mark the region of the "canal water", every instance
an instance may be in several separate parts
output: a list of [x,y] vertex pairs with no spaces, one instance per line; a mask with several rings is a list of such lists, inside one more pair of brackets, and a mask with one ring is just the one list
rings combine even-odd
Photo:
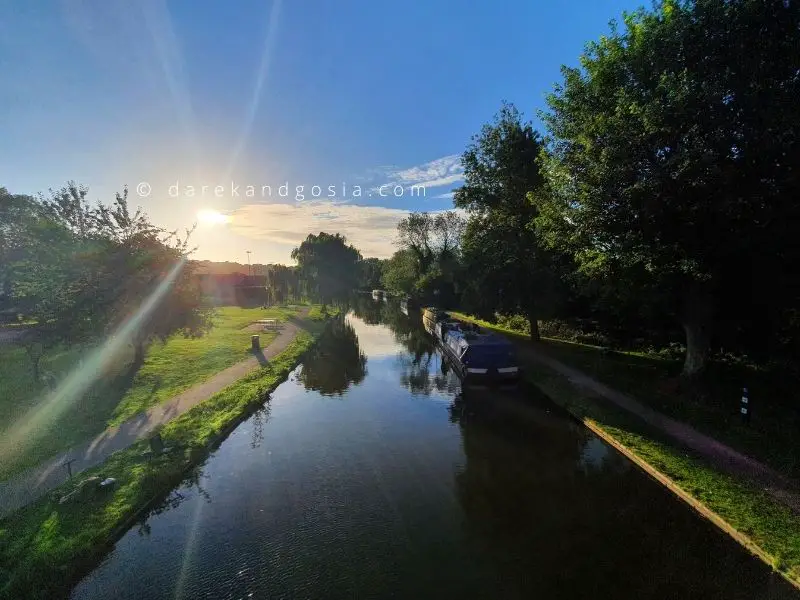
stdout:
[[313,354],[273,393],[268,404],[239,426],[169,498],[122,538],[100,566],[73,589],[72,599],[213,598],[604,598],[747,599],[796,597],[780,578],[543,398],[529,392],[470,390],[465,394],[421,327],[418,315],[407,316],[391,305],[364,299],[321,340]]

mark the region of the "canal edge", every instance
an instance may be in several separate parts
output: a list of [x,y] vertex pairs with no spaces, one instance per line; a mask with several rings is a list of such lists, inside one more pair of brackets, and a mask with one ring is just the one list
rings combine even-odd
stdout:
[[674,480],[651,465],[626,446],[617,440],[589,418],[579,416],[566,408],[572,417],[632,462],[646,474],[671,492],[696,512],[734,539],[738,543],[752,554],[760,559],[775,572],[779,574],[798,591],[800,591],[800,582],[781,570],[774,567],[773,562],[774,558],[760,547],[746,535],[734,527],[718,514],[679,486]]
[[[203,445],[198,447],[164,482],[163,488],[133,510],[119,523],[108,531],[104,538],[96,540],[94,548],[82,557],[74,557],[69,561],[72,565],[72,572],[64,576],[57,588],[50,590],[53,598],[67,598],[75,586],[101,564],[108,554],[113,551],[118,541],[151,511],[155,507],[166,499],[175,487],[183,481],[186,475],[204,462],[241,423],[251,416],[260,407],[269,402],[272,392],[288,380],[291,374],[317,345],[319,340],[329,329],[331,320],[336,317],[331,316],[326,319],[323,328],[318,332],[313,334],[311,344],[295,357],[291,366],[283,377],[276,381],[258,400],[251,402],[235,417]],[[86,472],[103,468],[102,463]],[[51,494],[56,493],[59,488],[42,498],[48,498]]]
[[315,337],[311,345],[303,352],[297,356],[292,367],[284,378],[277,382],[270,390],[266,392],[264,400],[258,400],[249,404],[247,408],[209,440],[196,456],[186,462],[175,483],[171,485],[164,491],[156,494],[128,517],[125,522],[117,526],[108,537],[106,547],[113,547],[126,532],[150,510],[169,495],[173,487],[183,481],[183,476],[206,460],[239,425],[253,415],[258,408],[266,404],[269,400],[272,392],[288,380],[292,372],[300,365],[317,343],[319,338],[330,327],[327,322],[323,331]]

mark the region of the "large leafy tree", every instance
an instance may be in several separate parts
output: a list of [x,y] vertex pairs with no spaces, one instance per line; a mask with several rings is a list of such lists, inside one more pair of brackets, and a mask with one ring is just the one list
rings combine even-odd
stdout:
[[[465,224],[463,218],[456,211],[447,211],[439,213],[412,213],[398,224],[398,235],[397,244],[400,249],[388,264],[383,278],[390,280],[389,287],[410,295],[414,295],[427,300],[435,299],[444,304],[452,303],[456,296],[460,270],[460,247]],[[414,280],[409,285],[409,279]]]
[[267,266],[266,270],[267,286],[267,293],[272,303],[283,303],[297,296],[298,291],[297,272],[295,268],[279,264],[272,264]]
[[322,232],[317,235],[311,234],[296,248],[292,251],[291,258],[297,261],[301,278],[308,294],[325,304],[345,302],[349,294],[358,287],[360,272],[359,264],[361,260],[360,252],[353,246],[348,244],[346,238],[339,234],[330,234]]
[[529,319],[532,340],[539,340],[538,320],[550,315],[555,303],[554,297],[560,281],[550,252],[544,249],[540,243],[533,222],[538,213],[536,204],[529,199],[528,194],[539,191],[545,183],[537,160],[543,147],[540,136],[512,104],[504,104],[492,123],[485,125],[462,156],[465,184],[454,192],[454,205],[469,211],[469,216],[463,242],[464,271],[469,274],[470,289],[465,300],[468,307],[482,314],[503,313],[521,313]]
[[[175,266],[185,263],[188,254],[187,239],[153,226],[142,212],[129,213],[126,192],[118,196],[112,205],[91,205],[86,201],[87,189],[71,183],[65,187],[38,199],[0,194],[0,210],[12,220],[4,222],[4,229],[14,234],[3,235],[2,302],[7,311],[34,324],[21,340],[31,358],[35,377],[39,378],[39,362],[46,351],[60,344],[72,345],[97,339],[109,334],[136,313]],[[202,333],[208,325],[209,311],[201,302],[199,291],[191,279],[191,270],[185,267],[178,270],[166,293],[159,295],[159,305],[138,321],[131,341],[135,349],[134,367],[141,363],[147,342],[155,337],[165,338],[178,330],[190,335]]]
[[127,189],[109,206],[99,204],[93,213],[96,228],[103,242],[102,269],[95,277],[99,284],[98,307],[106,315],[104,332],[109,333],[124,323],[138,312],[170,275],[168,289],[159,297],[158,306],[139,321],[131,339],[134,349],[133,368],[138,368],[144,360],[145,349],[150,341],[156,339],[163,341],[177,332],[189,337],[201,335],[211,326],[212,309],[204,300],[194,279],[194,264],[187,260],[192,250],[189,243],[192,230],[187,230],[182,237],[175,231],[167,231],[152,224],[141,210],[131,212],[127,205]]
[[770,315],[797,301],[798,254],[800,131],[800,5],[796,2],[753,0],[673,0],[661,2],[653,12],[639,11],[625,16],[623,27],[588,45],[579,68],[563,68],[564,81],[548,99],[550,110],[544,117],[554,137],[547,172],[555,196],[543,208],[539,224],[548,229],[550,243],[570,244],[583,269],[611,281],[678,319],[685,330],[687,350],[683,374],[691,378],[704,371],[713,334],[758,319],[762,327],[770,326]]
[[383,268],[381,281],[384,288],[393,293],[405,295],[409,296],[415,293],[415,284],[417,280],[417,262],[410,250],[402,249],[395,252],[391,258],[387,260]]

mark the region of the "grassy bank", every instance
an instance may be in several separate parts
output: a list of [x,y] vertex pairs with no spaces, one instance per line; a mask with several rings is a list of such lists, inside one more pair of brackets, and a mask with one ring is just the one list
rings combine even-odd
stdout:
[[[218,309],[213,328],[202,338],[189,339],[179,335],[169,338],[166,343],[154,342],[148,349],[144,364],[133,374],[128,367],[133,354],[121,357],[114,372],[105,374],[81,400],[62,414],[57,421],[42,431],[36,443],[13,461],[3,461],[0,465],[0,480],[35,465],[72,446],[91,438],[112,424],[118,423],[207,379],[216,373],[246,358],[250,343],[249,333],[243,329],[259,318],[275,318],[283,321],[299,312],[300,306],[249,309],[234,307],[223,307]],[[48,391],[41,383],[34,381],[28,358],[22,348],[12,345],[1,345],[0,351],[0,435],[5,435],[28,410],[34,409]],[[58,380],[78,366],[83,358],[92,348],[62,348],[46,355],[42,362],[42,369],[52,373]],[[260,333],[264,346],[275,337],[276,333]]]
[[[163,427],[161,433],[167,445],[176,447],[175,451],[151,460],[146,459],[147,442],[143,441],[111,456],[103,465],[81,474],[72,485],[66,484],[49,495],[0,522],[0,598],[52,598],[66,595],[74,582],[102,558],[116,539],[133,524],[142,511],[161,499],[185,477],[187,471],[205,457],[211,448],[220,442],[234,426],[264,402],[268,393],[284,380],[324,328],[324,320],[308,319],[307,331],[300,332],[290,346],[261,369],[242,379]],[[91,476],[112,477],[118,480],[114,490],[83,503],[60,504],[56,501],[80,482]]]
[[[681,370],[681,361],[639,352],[611,352],[601,347],[549,338],[544,338],[537,349],[566,364],[576,368],[609,386],[634,397],[641,403],[683,422],[747,455],[755,458],[791,478],[800,480],[800,446],[797,442],[797,433],[800,429],[800,411],[796,408],[797,382],[770,371],[741,363],[711,362],[705,384],[694,390],[681,390],[674,387],[675,377]],[[741,422],[739,411],[742,387],[748,387],[754,416],[747,426]],[[526,335],[454,311],[453,316],[470,320],[525,342]]]
[[719,516],[732,529],[735,536],[737,531],[753,545],[749,547],[800,588],[800,517],[755,486],[718,471],[704,460],[677,447],[668,439],[642,421],[602,399],[589,396],[573,387],[564,377],[542,367],[531,367],[526,377],[553,400],[579,419],[599,430],[668,479],[668,485],[677,487]]
[[[640,462],[644,468],[691,503],[696,503],[699,510],[707,510],[709,517],[800,588],[800,516],[755,486],[719,471],[702,458],[689,453],[659,431],[608,401],[575,388],[565,377],[537,363],[524,364],[527,381],[540,389],[556,403]],[[550,354],[566,363],[581,369],[580,360],[566,360],[563,356],[581,354],[599,362],[607,359],[604,355],[590,353],[584,346],[575,343],[576,349],[569,348],[560,355]],[[505,331],[491,324],[479,321],[481,325],[514,335],[520,343],[528,343],[521,334]],[[469,318],[465,314],[451,313],[457,318]],[[614,385],[615,380],[606,377],[607,384]],[[611,373],[615,368],[608,367],[604,372]],[[621,364],[630,364],[624,358]]]

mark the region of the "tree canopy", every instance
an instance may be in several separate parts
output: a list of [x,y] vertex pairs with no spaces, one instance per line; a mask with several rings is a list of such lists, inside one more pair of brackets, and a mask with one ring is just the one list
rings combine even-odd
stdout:
[[46,351],[58,345],[87,342],[110,334],[135,313],[176,265],[183,264],[156,309],[137,325],[132,342],[136,351],[133,367],[142,361],[146,342],[155,337],[164,338],[179,331],[189,335],[201,334],[209,325],[209,312],[191,278],[191,269],[185,266],[190,231],[183,238],[154,226],[141,211],[129,212],[126,191],[117,195],[112,205],[90,205],[86,199],[88,189],[71,183],[45,197],[15,196],[0,188],[0,212],[3,216],[0,241],[0,285],[0,310],[6,320],[23,320],[32,324],[21,341],[31,357],[37,379],[39,361]]
[[291,256],[298,264],[300,276],[308,294],[326,304],[337,302],[344,302],[351,291],[357,288],[359,282],[361,254],[354,246],[348,244],[346,238],[340,234],[330,234],[322,232],[317,235],[311,234],[300,245],[292,251]]
[[800,77],[800,13],[796,3],[716,0],[676,1],[662,1],[656,11],[639,11],[625,16],[623,26],[587,46],[579,68],[563,68],[563,81],[548,100],[550,110],[543,117],[552,135],[550,155],[545,157],[550,190],[554,193],[537,223],[546,232],[550,246],[570,250],[585,272],[612,279],[675,316],[685,328],[688,350],[683,374],[694,376],[703,371],[715,322],[735,327],[756,314],[766,317],[797,301],[797,244],[792,240],[800,212],[797,198],[800,157]]
[[429,301],[434,299],[444,305],[453,304],[458,296],[458,286],[460,282],[460,248],[464,227],[464,218],[455,211],[446,211],[441,213],[412,212],[398,224],[398,237],[396,243],[399,249],[385,266],[383,277],[384,285],[389,290]]
[[462,156],[465,184],[454,192],[454,205],[469,212],[463,243],[464,267],[470,287],[467,302],[478,313],[522,313],[529,319],[532,339],[539,339],[538,321],[551,311],[559,280],[550,252],[540,244],[534,223],[538,210],[527,194],[543,189],[544,181],[538,160],[543,148],[541,137],[513,105],[504,104],[492,123],[484,125]]

